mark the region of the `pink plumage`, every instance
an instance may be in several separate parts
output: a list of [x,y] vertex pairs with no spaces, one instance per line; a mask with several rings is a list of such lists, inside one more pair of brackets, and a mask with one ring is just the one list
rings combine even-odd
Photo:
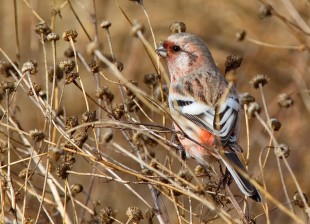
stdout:
[[[205,42],[197,36],[187,33],[177,33],[170,36],[156,49],[157,53],[166,59],[170,75],[171,81],[169,92],[169,105],[172,116],[176,122],[175,129],[180,129],[192,139],[179,136],[179,140],[186,151],[200,163],[206,166],[207,162],[206,157],[211,155],[221,159],[233,177],[241,191],[246,195],[259,202],[262,200],[261,196],[258,191],[250,182],[234,169],[233,164],[245,172],[244,167],[235,152],[243,152],[237,142],[239,133],[239,113],[240,107],[237,93],[234,85],[229,86],[223,75],[221,75]],[[223,148],[225,152],[223,157],[218,151],[219,148]]]

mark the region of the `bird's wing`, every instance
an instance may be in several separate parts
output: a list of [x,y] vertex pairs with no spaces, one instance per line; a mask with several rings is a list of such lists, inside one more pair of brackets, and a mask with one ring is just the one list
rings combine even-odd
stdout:
[[237,140],[236,136],[232,133],[235,127],[237,120],[240,107],[239,103],[237,98],[233,96],[228,96],[226,100],[217,108],[214,108],[202,102],[196,101],[193,97],[185,96],[181,96],[178,94],[170,93],[169,98],[169,104],[171,109],[179,112],[183,116],[200,127],[207,130],[214,135],[219,137],[221,143],[223,147],[228,144],[233,146]]

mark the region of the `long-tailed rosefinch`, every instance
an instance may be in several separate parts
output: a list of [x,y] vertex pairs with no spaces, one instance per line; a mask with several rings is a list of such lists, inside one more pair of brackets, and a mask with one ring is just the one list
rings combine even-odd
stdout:
[[[220,73],[205,42],[197,36],[187,33],[177,33],[170,36],[157,48],[156,52],[166,59],[170,75],[171,81],[169,92],[169,105],[176,129],[181,130],[190,138],[178,135],[179,140],[187,152],[199,162],[203,165],[208,166],[206,157],[211,155],[221,159],[236,182],[242,192],[256,201],[260,202],[262,198],[257,189],[243,176],[234,168],[237,167],[242,171],[247,172],[235,152],[242,152],[242,148],[237,143],[239,131],[239,125],[238,118],[240,106],[237,93],[234,85],[229,84]],[[220,149],[224,149],[224,153],[220,153]]]

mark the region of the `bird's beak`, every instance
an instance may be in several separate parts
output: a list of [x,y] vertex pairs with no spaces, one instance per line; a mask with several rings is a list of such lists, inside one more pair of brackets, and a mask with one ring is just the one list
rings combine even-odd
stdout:
[[157,54],[165,58],[167,57],[167,51],[165,47],[161,44],[160,44],[158,48],[155,50]]

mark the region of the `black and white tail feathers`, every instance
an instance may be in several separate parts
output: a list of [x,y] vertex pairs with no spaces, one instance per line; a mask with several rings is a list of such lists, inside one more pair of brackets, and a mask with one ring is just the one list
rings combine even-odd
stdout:
[[[240,174],[229,164],[223,160],[223,161],[227,168],[230,173],[241,191],[247,196],[258,202],[262,202],[262,197],[256,188],[244,177]],[[226,158],[224,159],[228,159],[230,163],[234,164],[244,171],[245,173],[246,171],[243,165],[235,153],[225,153]]]

